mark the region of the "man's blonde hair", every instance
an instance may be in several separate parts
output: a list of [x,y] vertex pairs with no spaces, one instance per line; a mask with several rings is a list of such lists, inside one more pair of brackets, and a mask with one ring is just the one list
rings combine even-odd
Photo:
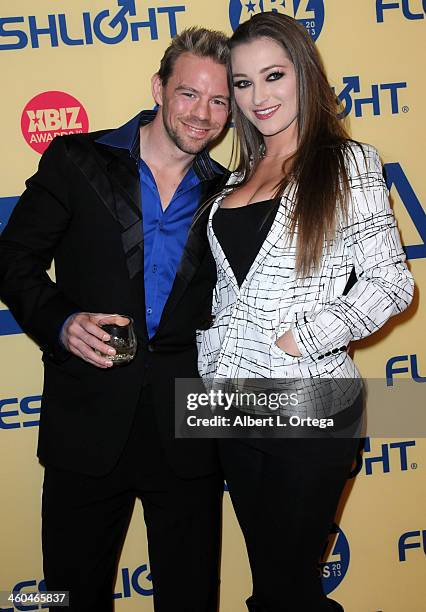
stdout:
[[210,58],[219,64],[226,65],[228,60],[229,52],[227,44],[228,38],[225,34],[219,31],[209,30],[205,28],[192,27],[182,31],[182,32],[173,38],[169,46],[166,50],[161,61],[158,73],[164,87],[173,72],[174,65],[179,56],[185,53],[191,53],[200,57]]

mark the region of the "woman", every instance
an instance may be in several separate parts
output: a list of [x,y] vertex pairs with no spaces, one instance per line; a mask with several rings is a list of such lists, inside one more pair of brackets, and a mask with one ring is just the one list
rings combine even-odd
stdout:
[[[388,199],[378,154],[373,147],[352,142],[338,119],[338,108],[315,45],[304,28],[291,18],[279,13],[263,13],[240,25],[231,38],[230,86],[233,92],[234,118],[240,153],[238,165],[222,195],[213,203],[208,224],[209,241],[217,266],[218,278],[213,301],[213,325],[201,334],[199,369],[203,378],[228,379],[272,378],[289,379],[357,379],[359,375],[347,352],[348,343],[377,331],[390,317],[404,310],[412,300],[413,285]],[[317,566],[324,549],[337,505],[357,448],[357,438],[321,436],[317,439],[247,440],[221,440],[219,445],[222,463],[234,507],[246,541],[253,579],[253,595],[248,602],[249,609],[267,612],[313,612],[344,609],[323,595]],[[350,406],[342,404],[342,426],[348,425],[361,400],[352,394]],[[324,411],[318,403],[310,409]]]

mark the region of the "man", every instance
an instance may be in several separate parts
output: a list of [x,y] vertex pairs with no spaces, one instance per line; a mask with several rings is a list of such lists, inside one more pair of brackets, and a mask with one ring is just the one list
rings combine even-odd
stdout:
[[[213,445],[206,441],[173,440],[174,402],[174,378],[197,376],[195,330],[208,315],[215,272],[205,239],[205,217],[191,225],[198,204],[220,189],[225,178],[223,169],[211,160],[205,148],[221,134],[228,120],[229,104],[226,70],[226,36],[194,27],[173,39],[151,84],[158,112],[143,112],[119,129],[55,139],[44,155],[5,229],[0,244],[0,294],[26,332],[41,345],[45,372],[38,455],[45,466],[42,507],[44,571],[48,590],[70,590],[70,611],[112,611],[113,582],[120,550],[137,495],[143,501],[156,612],[214,612],[217,606],[219,529],[222,482],[217,472]],[[106,334],[99,324],[106,316],[117,313],[133,317],[139,345],[135,360],[123,367],[112,366]],[[54,258],[57,282],[53,283],[45,272]]]

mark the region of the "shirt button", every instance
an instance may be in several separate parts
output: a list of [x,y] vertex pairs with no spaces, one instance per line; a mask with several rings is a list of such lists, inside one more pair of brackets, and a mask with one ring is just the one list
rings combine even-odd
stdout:
[[152,268],[152,272],[155,273],[156,273],[158,268],[157,269],[157,265],[154,264]]
[[152,314],[152,308],[150,307],[147,308],[147,313],[148,315]]

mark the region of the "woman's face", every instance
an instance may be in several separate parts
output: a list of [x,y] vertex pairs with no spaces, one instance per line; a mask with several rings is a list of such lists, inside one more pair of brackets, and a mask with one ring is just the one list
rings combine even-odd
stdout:
[[289,132],[296,134],[297,126],[297,86],[294,66],[281,45],[269,38],[262,37],[250,42],[237,45],[231,52],[231,61],[234,96],[239,109],[264,137],[268,137]]

